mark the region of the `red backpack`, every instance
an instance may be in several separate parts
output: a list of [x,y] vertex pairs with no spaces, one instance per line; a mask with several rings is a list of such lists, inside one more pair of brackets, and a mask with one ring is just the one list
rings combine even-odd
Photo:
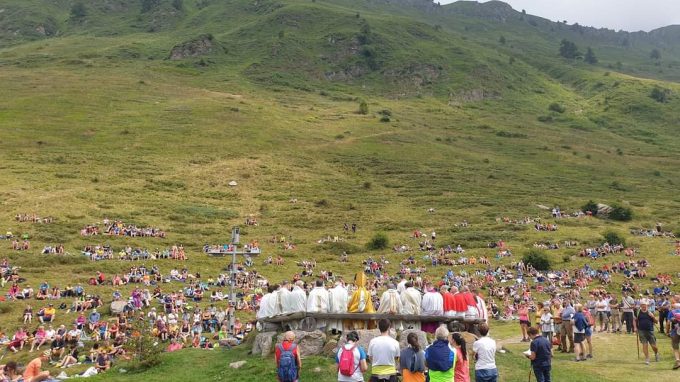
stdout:
[[346,376],[352,376],[359,366],[354,367],[354,350],[357,345],[356,343],[348,350],[344,345],[341,349],[339,358],[338,369],[341,375]]
[[590,326],[595,326],[595,320],[593,316],[591,315],[589,310],[584,310],[584,315],[587,321],[589,327]]

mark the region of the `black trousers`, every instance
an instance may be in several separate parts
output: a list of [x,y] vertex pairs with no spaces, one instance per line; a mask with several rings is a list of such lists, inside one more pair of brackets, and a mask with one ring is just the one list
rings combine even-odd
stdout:
[[632,312],[623,312],[623,320],[625,321],[626,325],[626,329],[627,333],[631,333],[633,329],[633,323],[634,317]]

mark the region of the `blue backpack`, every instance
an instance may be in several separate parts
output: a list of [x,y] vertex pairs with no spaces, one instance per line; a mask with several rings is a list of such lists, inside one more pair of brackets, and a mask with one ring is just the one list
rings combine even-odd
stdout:
[[282,344],[277,344],[280,351],[279,365],[277,371],[280,382],[295,382],[298,376],[297,361],[293,353],[296,347],[296,344],[292,344],[288,350],[284,350]]

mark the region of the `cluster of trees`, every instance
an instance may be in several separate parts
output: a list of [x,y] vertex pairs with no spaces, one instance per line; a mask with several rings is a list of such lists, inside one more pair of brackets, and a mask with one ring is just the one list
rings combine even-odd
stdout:
[[591,47],[588,47],[585,55],[582,54],[575,43],[566,39],[563,39],[560,44],[559,52],[562,57],[569,59],[578,59],[583,58],[584,61],[590,64],[595,64],[599,61]]

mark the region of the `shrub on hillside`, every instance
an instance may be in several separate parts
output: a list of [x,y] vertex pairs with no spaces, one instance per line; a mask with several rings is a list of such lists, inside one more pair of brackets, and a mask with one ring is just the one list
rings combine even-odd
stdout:
[[523,256],[522,261],[527,265],[531,264],[535,269],[543,271],[550,269],[551,263],[546,253],[538,250],[533,249],[530,250]]
[[592,215],[592,216],[596,216],[598,212],[598,208],[597,203],[593,202],[595,201],[589,200],[585,205],[581,207],[582,212],[586,212],[590,211]]
[[385,249],[387,248],[389,244],[389,240],[386,234],[382,233],[376,233],[373,237],[367,244],[367,248],[370,250],[380,250]]
[[625,246],[625,238],[613,231],[608,231],[603,234],[603,236],[604,240],[611,245],[621,245]]
[[369,111],[368,104],[365,102],[367,101],[361,101],[359,107],[359,114],[366,115],[367,115]]
[[613,205],[610,213],[609,214],[609,218],[613,220],[622,221],[628,221],[632,220],[633,214],[631,209],[623,206]]
[[562,105],[556,102],[554,102],[549,105],[548,109],[551,111],[559,113],[564,113],[566,110],[566,108]]
[[659,87],[654,87],[650,93],[650,97],[656,101],[661,103],[665,103],[668,102],[669,98],[670,90]]
[[145,320],[136,320],[133,325],[133,329],[128,344],[130,352],[133,354],[133,358],[129,365],[130,370],[141,371],[161,364],[161,354],[163,351],[163,347],[149,331],[145,324]]

